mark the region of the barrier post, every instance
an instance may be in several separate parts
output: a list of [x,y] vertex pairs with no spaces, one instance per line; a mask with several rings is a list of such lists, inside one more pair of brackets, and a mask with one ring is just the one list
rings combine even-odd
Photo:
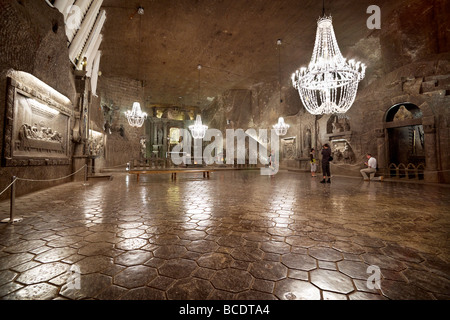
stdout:
[[16,178],[14,175],[12,178],[11,184],[10,199],[10,218],[5,219],[0,222],[5,223],[13,223],[20,222],[24,219],[20,218],[14,218],[15,214],[15,198],[16,188],[15,184]]
[[88,180],[88,167],[89,166],[85,165],[84,180],[84,181],[83,185],[86,186],[90,184],[87,182]]

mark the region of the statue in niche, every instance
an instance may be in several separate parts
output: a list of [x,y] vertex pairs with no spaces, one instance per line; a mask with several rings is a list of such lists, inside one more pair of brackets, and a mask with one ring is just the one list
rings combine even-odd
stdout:
[[162,145],[163,143],[163,132],[161,128],[160,127],[157,131],[157,143],[158,145]]
[[352,151],[350,149],[348,144],[346,144],[342,153],[343,159],[345,163],[349,164],[354,162],[354,155]]
[[140,141],[141,150],[141,154],[143,158],[146,158],[147,148],[147,142],[146,138],[141,138]]
[[304,149],[305,147],[308,151],[308,153],[309,153],[312,147],[312,138],[311,129],[306,129],[304,139]]
[[89,138],[89,144],[88,142],[89,151],[89,155],[94,158],[97,158],[103,155],[104,145],[103,139],[103,135],[102,135],[95,137],[91,135]]
[[111,134],[112,132],[112,126],[114,114],[115,112],[118,108],[114,108],[113,103],[109,103],[109,106],[105,103],[100,105],[103,112],[104,122],[103,129],[105,133]]
[[335,115],[331,116],[327,124],[327,133],[329,134],[334,133],[338,133],[347,132],[351,130],[350,124],[347,116],[338,116]]
[[340,123],[336,122],[333,122],[332,125],[332,133],[342,132],[340,131],[342,131],[342,127]]
[[401,105],[398,110],[394,117],[393,121],[401,121],[405,120],[412,119],[414,118],[413,114],[409,111],[408,111],[404,105]]

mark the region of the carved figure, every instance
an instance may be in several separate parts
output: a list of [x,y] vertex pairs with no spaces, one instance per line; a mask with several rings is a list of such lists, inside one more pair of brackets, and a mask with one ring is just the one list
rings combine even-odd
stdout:
[[158,129],[157,134],[157,143],[158,145],[162,145],[163,144],[162,139],[163,133],[161,129]]
[[407,108],[403,105],[399,107],[399,109],[395,115],[393,121],[400,121],[414,118],[412,113],[406,109]]
[[19,149],[23,151],[29,151],[33,149],[37,150],[41,152],[42,150],[50,152],[53,151],[62,152],[64,149],[63,143],[63,139],[62,135],[58,132],[49,127],[42,127],[39,131],[36,123],[32,126],[26,123],[21,126],[19,133]]

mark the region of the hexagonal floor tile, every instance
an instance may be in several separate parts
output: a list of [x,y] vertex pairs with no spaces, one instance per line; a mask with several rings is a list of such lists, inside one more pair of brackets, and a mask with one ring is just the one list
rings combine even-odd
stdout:
[[307,255],[290,253],[288,254],[282,255],[281,261],[284,264],[289,268],[302,270],[309,271],[315,269],[317,266],[316,260],[313,258]]
[[319,260],[330,261],[335,262],[343,259],[343,258],[342,254],[338,251],[334,249],[325,247],[313,247],[308,249],[308,251],[309,255]]
[[355,290],[352,282],[351,278],[339,272],[329,270],[317,269],[310,272],[311,282],[318,287],[323,290],[331,291],[344,294],[347,294]]
[[207,240],[197,240],[193,241],[185,247],[190,251],[196,252],[200,253],[213,252],[219,247],[218,244],[213,241]]
[[154,251],[153,253],[155,257],[165,259],[171,259],[180,258],[184,257],[187,251],[185,247],[176,245],[169,245],[165,246],[162,246]]
[[240,292],[249,289],[252,280],[252,276],[247,271],[231,268],[226,269],[218,270],[211,280],[211,282],[215,288],[231,292]]
[[261,260],[264,254],[264,252],[263,251],[259,249],[254,247],[242,246],[243,247],[234,248],[230,253],[233,258],[237,260],[246,261],[250,262],[255,261]]
[[285,279],[277,282],[274,292],[277,297],[282,300],[321,300],[320,290],[309,282],[300,280],[292,279]]
[[252,263],[250,267],[250,273],[256,278],[274,281],[280,280],[286,277],[287,275],[288,268],[279,262],[267,261],[258,261]]
[[194,278],[186,278],[175,281],[175,283],[167,292],[168,299],[181,300],[206,300],[210,292],[214,289],[210,282],[206,280]]
[[114,259],[115,263],[120,264],[126,266],[130,266],[142,264],[149,260],[154,256],[151,252],[140,250],[131,250],[133,251],[128,251],[118,256]]
[[165,276],[177,279],[184,278],[190,276],[193,271],[197,268],[197,264],[194,261],[186,259],[173,259],[168,261],[163,265],[158,268],[159,274]]
[[157,273],[155,269],[150,267],[144,266],[134,266],[132,267],[128,267],[118,274],[114,276],[113,283],[118,285],[129,289],[144,286],[156,277]]
[[225,269],[231,266],[233,259],[229,254],[222,253],[218,253],[214,252],[215,253],[208,253],[201,256],[197,261],[198,265],[202,267],[219,270],[220,269]]

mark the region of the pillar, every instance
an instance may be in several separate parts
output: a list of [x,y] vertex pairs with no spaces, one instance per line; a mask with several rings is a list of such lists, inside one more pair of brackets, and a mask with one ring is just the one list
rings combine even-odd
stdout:
[[377,146],[377,164],[380,171],[382,172],[386,171],[389,164],[387,163],[388,161],[386,152],[385,139],[385,130],[386,129],[382,128],[381,129],[377,129],[375,130],[375,134]]
[[438,170],[437,162],[436,133],[436,128],[434,123],[423,123],[424,135],[425,157],[426,164],[425,162],[424,180],[430,182],[438,182],[438,174],[437,170]]
[[166,156],[166,152],[168,152],[168,143],[167,139],[168,131],[168,125],[169,125],[165,120],[163,123],[163,142],[162,140],[163,146],[163,151],[162,158],[165,158]]

